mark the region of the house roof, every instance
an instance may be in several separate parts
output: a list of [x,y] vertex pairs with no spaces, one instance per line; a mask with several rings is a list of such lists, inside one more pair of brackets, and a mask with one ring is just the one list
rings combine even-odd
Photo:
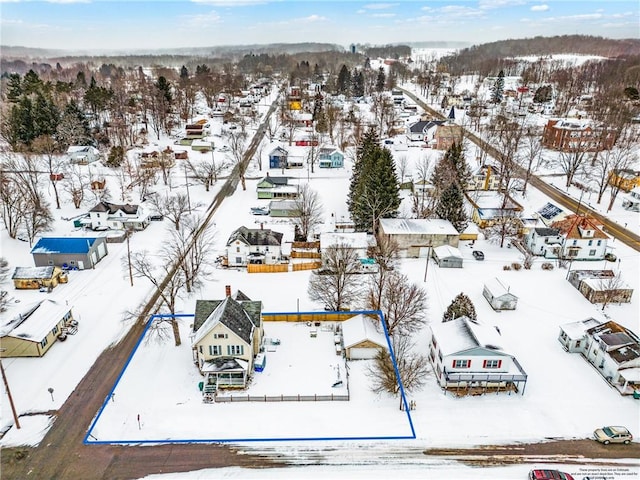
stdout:
[[67,253],[69,254],[88,253],[95,242],[99,238],[93,237],[42,237],[31,250],[31,254],[52,254]]
[[238,240],[248,245],[255,246],[261,246],[265,245],[272,246],[281,246],[283,234],[282,233],[273,231],[269,229],[252,229],[242,226],[233,232],[228,239],[226,246],[230,245],[237,240]]
[[437,234],[442,235],[459,235],[454,226],[448,220],[436,219],[412,219],[384,218],[380,220],[380,225],[386,234],[405,234],[410,235],[414,234],[433,235]]
[[560,230],[556,228],[551,228],[537,227],[539,228],[534,228],[535,233],[539,236],[544,237],[558,236],[560,232]]
[[16,279],[49,279],[53,277],[55,266],[42,266],[40,267],[16,267],[13,274],[11,278],[15,280]]
[[259,184],[264,182],[269,183],[273,186],[280,186],[287,185],[290,177],[275,177],[268,175],[261,180],[257,183]]
[[242,305],[230,297],[227,297],[220,302],[206,320],[196,332],[192,343],[196,344],[201,340],[214,328],[220,323],[225,326],[248,344],[251,344],[254,325],[251,319],[247,313],[242,307]]
[[563,210],[559,207],[549,202],[547,202],[541,209],[536,212],[541,217],[547,220],[550,220],[562,214]]
[[276,210],[287,210],[294,211],[299,210],[298,203],[293,200],[274,200],[269,203],[269,207],[271,211]]
[[72,308],[67,305],[61,304],[52,300],[46,299],[33,305],[6,324],[0,327],[0,335],[37,342],[41,342],[49,333],[53,328]]
[[502,351],[502,340],[500,335],[495,327],[485,325],[472,321],[468,317],[464,316],[450,321],[433,324],[430,327],[435,338],[443,355],[451,355],[471,349],[479,347],[493,350],[497,352]]
[[[241,291],[239,290],[231,296],[233,299],[240,303],[249,316],[255,326],[259,327],[261,324],[262,301],[253,301]],[[224,300],[220,299],[221,300],[197,300],[196,302],[193,328],[193,332],[197,331],[216,308]]]
[[498,298],[507,295],[517,298],[514,294],[509,291],[510,289],[509,285],[504,283],[496,277],[485,282],[484,286],[487,288],[494,298]]
[[410,125],[409,130],[412,133],[424,133],[432,128],[436,127],[445,123],[444,121],[427,121],[421,120]]
[[246,371],[248,367],[248,361],[239,358],[229,357],[218,357],[205,361],[201,369],[203,373]]
[[99,150],[92,146],[79,146],[75,145],[73,146],[69,146],[67,150],[68,155],[69,154],[80,153],[88,153],[90,152],[94,154],[98,154]]
[[[559,221],[552,223],[552,227],[559,229],[562,234],[566,236],[567,239],[580,239],[584,238],[605,239],[609,238],[599,227],[594,218],[582,215],[578,215],[572,214]],[[593,230],[594,233],[592,237],[583,237],[579,229],[586,230]]]
[[320,235],[320,244],[321,248],[327,248],[333,245],[346,245],[351,248],[356,249],[368,249],[368,240],[366,232],[322,232]]
[[110,214],[114,214],[119,211],[123,211],[124,213],[129,215],[133,215],[137,214],[138,210],[138,205],[134,205],[126,204],[122,205],[111,203],[105,201],[101,201],[89,211],[91,212],[99,212],[101,213],[106,212]]
[[378,331],[379,321],[377,322],[371,318],[362,314],[360,314],[342,322],[341,326],[343,334],[344,347],[349,348],[365,341],[369,341],[383,347],[387,348],[387,340],[385,335]]
[[319,149],[319,156],[329,156],[334,154],[335,153],[339,154],[339,155],[344,157],[344,154],[339,150],[335,147],[324,147]]
[[270,157],[275,155],[280,156],[286,156],[288,155],[288,151],[284,148],[280,146],[278,146],[269,153],[269,155]]
[[584,337],[587,330],[602,323],[593,318],[589,318],[584,320],[573,322],[561,325],[560,327],[571,340],[577,340]]

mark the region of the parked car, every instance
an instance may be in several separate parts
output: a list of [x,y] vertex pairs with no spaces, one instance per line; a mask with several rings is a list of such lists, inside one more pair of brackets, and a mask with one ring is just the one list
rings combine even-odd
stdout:
[[268,207],[252,207],[251,209],[251,213],[254,215],[269,215],[270,211]]
[[604,258],[606,261],[615,262],[617,259],[616,255],[610,252],[605,254]]
[[622,426],[607,426],[594,430],[594,439],[605,445],[612,443],[619,443],[628,444],[632,441],[633,437],[627,428]]
[[477,260],[481,261],[484,260],[484,254],[482,251],[474,250],[472,253],[473,257]]
[[531,470],[528,475],[529,480],[574,480],[573,475],[556,470],[548,470]]

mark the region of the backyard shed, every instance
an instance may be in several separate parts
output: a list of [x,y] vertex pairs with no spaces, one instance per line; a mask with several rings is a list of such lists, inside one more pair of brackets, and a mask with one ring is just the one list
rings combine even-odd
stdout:
[[433,257],[437,265],[442,268],[463,268],[463,258],[462,254],[458,248],[447,245],[443,245],[433,249],[432,257]]
[[494,310],[515,310],[517,303],[518,297],[510,292],[510,287],[497,278],[495,278],[485,282],[483,294]]
[[12,277],[13,282],[16,289],[38,289],[42,287],[46,287],[55,288],[58,284],[67,282],[67,275],[61,268],[54,266],[48,266],[44,267],[16,267]]
[[379,331],[382,329],[380,322],[362,314],[346,319],[341,325],[343,336],[343,341],[346,358],[350,360],[363,359],[371,359],[375,357],[380,349],[387,349],[387,342],[385,334]]

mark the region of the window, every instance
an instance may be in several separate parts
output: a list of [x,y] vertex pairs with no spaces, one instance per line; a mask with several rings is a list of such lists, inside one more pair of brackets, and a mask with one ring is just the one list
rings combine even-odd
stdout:
[[228,345],[227,348],[227,354],[230,355],[243,355],[244,353],[244,346],[242,345]]
[[203,351],[203,347],[201,344],[199,347],[199,353],[201,353],[202,355]]
[[214,338],[217,339],[219,339],[228,338],[228,334],[224,333],[220,333],[218,334],[214,334]]
[[575,347],[578,348],[581,346],[581,340],[577,340],[575,344]]
[[236,247],[236,253],[240,253],[240,247]]
[[602,240],[597,240],[597,246],[601,246]]
[[471,364],[471,360],[454,360],[453,363],[453,368],[470,368]]
[[589,256],[595,256],[596,252],[596,251],[597,250],[593,249],[589,251]]
[[573,240],[572,245],[575,246],[577,245],[577,240]]
[[56,325],[52,330],[52,334],[55,335],[57,335],[58,331],[58,326]]
[[483,368],[492,369],[501,367],[501,360],[484,360],[483,364]]
[[209,354],[212,355],[222,355],[222,347],[219,345],[209,345]]
[[588,242],[588,246],[592,246],[593,244],[593,240],[589,240]]
[[46,336],[40,343],[41,347],[44,348],[47,344],[48,342]]

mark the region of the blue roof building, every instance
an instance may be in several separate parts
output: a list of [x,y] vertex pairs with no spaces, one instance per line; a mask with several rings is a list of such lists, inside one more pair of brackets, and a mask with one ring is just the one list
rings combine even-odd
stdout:
[[106,241],[105,237],[42,237],[31,250],[36,266],[50,266],[54,265],[64,268],[81,270],[88,268],[93,268],[102,258],[108,254]]

